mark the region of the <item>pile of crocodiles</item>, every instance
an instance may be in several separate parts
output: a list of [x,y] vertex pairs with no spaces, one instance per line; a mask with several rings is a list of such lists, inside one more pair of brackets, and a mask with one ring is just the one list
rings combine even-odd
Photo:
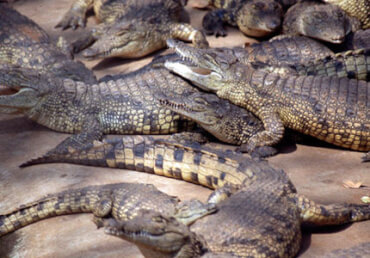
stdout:
[[[213,190],[205,204],[197,200],[184,201],[160,191],[152,184],[124,183],[78,187],[55,193],[5,212],[0,210],[0,243],[8,234],[37,221],[56,216],[80,213],[92,213],[94,223],[106,233],[133,242],[145,257],[295,257],[302,247],[302,228],[341,225],[370,219],[370,203],[319,204],[300,194],[284,171],[270,166],[266,158],[279,153],[278,145],[285,136],[306,135],[346,149],[364,152],[363,162],[370,161],[370,47],[369,43],[370,5],[366,0],[291,1],[287,0],[215,0],[201,1],[193,6],[213,9],[204,16],[201,28],[195,28],[186,21],[185,0],[76,0],[56,27],[63,29],[85,27],[87,12],[91,6],[100,23],[95,28],[86,28],[71,44],[62,38],[54,40],[40,26],[5,3],[0,3],[0,113],[21,114],[47,128],[72,135],[42,156],[20,164],[25,174],[28,166],[46,163],[66,163],[133,170],[173,178],[200,185]],[[104,76],[98,80],[82,62],[73,60],[74,55],[91,59],[111,57],[136,58],[144,56],[167,46],[175,53],[154,57],[150,63],[131,73]],[[205,34],[226,35],[225,23],[236,26],[246,35],[271,39],[243,47],[210,48]],[[370,241],[349,249],[334,250],[328,257],[368,256],[370,251]],[[202,143],[215,140],[237,146],[234,150],[216,149]],[[124,134],[118,138],[104,138],[105,134]],[[171,137],[151,137],[167,134]],[[284,34],[273,37],[278,31]]]

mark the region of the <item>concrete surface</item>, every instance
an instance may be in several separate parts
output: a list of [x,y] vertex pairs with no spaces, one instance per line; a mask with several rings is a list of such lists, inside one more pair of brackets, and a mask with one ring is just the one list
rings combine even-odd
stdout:
[[[166,193],[178,196],[182,199],[198,198],[204,201],[211,190],[205,188],[176,180],[130,171],[87,167],[65,164],[57,164],[43,165],[22,169],[18,167],[24,161],[40,156],[63,140],[67,135],[51,131],[20,116],[0,115],[0,214],[26,203],[37,199],[47,194],[88,185],[121,182],[133,182],[152,183]],[[26,227],[0,239],[0,257],[142,257],[136,247],[117,238],[105,235],[102,230],[97,230],[91,220],[91,214],[62,216],[44,220]],[[285,147],[284,153],[270,159],[271,164],[285,170],[289,175],[300,193],[325,204],[348,202],[360,203],[360,197],[370,192],[369,188],[347,189],[342,186],[342,180],[362,181],[366,185],[370,186],[370,163],[365,164],[360,162],[361,153],[325,147],[299,145]],[[319,257],[334,249],[348,247],[370,240],[370,220],[343,227],[328,228],[324,230],[306,232],[300,257]],[[73,0],[30,0],[15,2],[14,7],[38,23],[54,38],[61,34],[71,41],[80,30],[62,32],[53,28],[70,6]],[[152,57],[136,60],[109,59],[102,61],[83,61],[100,77],[106,74],[130,72],[149,62]],[[208,37],[212,46],[232,46],[241,45],[248,40],[236,30],[229,28],[229,37],[223,38]],[[204,12],[189,8],[192,24],[199,27]],[[88,26],[95,24],[94,18],[89,17]]]

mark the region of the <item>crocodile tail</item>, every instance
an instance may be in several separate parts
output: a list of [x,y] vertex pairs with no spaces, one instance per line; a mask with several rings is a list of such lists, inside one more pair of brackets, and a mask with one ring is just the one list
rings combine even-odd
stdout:
[[301,210],[301,218],[303,223],[305,224],[317,226],[328,225],[337,225],[366,220],[370,219],[370,204],[345,204],[323,205],[318,204],[302,196],[296,196],[296,202],[298,206]]
[[[105,215],[106,211],[102,212],[100,206],[97,205],[98,201],[103,198],[98,196],[98,190],[93,187],[88,187],[77,190],[71,190],[48,196],[34,202],[24,205],[22,205],[18,208],[5,214],[0,214],[0,237],[32,223],[51,217],[62,215],[93,212],[95,214],[99,216],[100,214]],[[108,208],[110,213],[109,206]]]
[[30,161],[21,165],[23,167],[36,164],[62,162],[84,165],[127,169],[150,173],[179,179],[208,187],[213,189],[224,186],[226,184],[238,186],[254,176],[243,172],[249,167],[240,167],[240,162],[233,158],[226,152],[211,150],[198,144],[182,144],[166,140],[157,139],[155,140],[151,137],[136,136],[132,137],[125,136],[117,139],[112,139],[105,142],[95,142],[88,145],[84,148],[80,150],[70,150],[70,152],[63,154],[48,155]]

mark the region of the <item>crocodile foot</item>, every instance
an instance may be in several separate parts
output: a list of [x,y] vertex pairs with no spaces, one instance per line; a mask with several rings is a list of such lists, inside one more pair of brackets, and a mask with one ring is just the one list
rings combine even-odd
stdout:
[[222,19],[223,15],[224,14],[218,11],[213,11],[208,13],[204,16],[202,23],[202,26],[204,30],[207,35],[213,35],[213,33],[216,37],[221,36],[223,37],[227,35],[227,33],[223,25],[223,21]]
[[362,158],[362,162],[370,162],[370,151],[366,153]]
[[64,30],[68,29],[70,27],[74,30],[78,28],[79,27],[85,27],[86,23],[86,19],[84,14],[79,11],[71,9],[71,10],[67,12],[60,22],[54,27],[57,28],[61,28]]

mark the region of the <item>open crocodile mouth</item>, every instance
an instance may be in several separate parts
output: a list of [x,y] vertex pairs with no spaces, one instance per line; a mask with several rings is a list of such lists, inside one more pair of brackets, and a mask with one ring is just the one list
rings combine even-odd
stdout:
[[178,111],[183,111],[191,113],[197,111],[193,109],[192,108],[185,104],[182,104],[169,101],[171,100],[165,99],[159,99],[160,104],[171,109],[171,110]]

